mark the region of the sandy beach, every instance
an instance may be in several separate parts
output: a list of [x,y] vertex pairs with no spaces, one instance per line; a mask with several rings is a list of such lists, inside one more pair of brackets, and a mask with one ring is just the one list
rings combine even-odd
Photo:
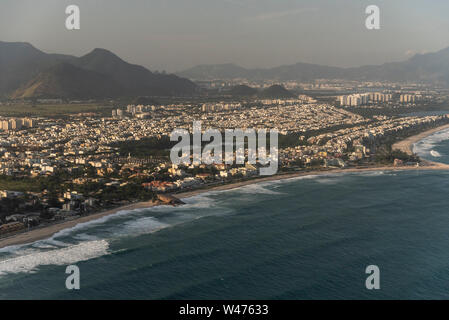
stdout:
[[[449,124],[441,126],[422,132],[417,135],[409,137],[392,145],[392,150],[397,149],[407,153],[408,154],[413,155],[413,145],[419,141],[437,132],[439,132],[449,128]],[[449,165],[437,162],[426,160],[421,161],[425,166],[421,168],[434,169],[438,169],[445,170],[449,169]]]
[[138,202],[127,205],[96,213],[71,220],[65,221],[51,225],[40,228],[37,228],[30,231],[14,235],[4,238],[0,239],[0,248],[16,245],[29,243],[48,238],[50,237],[59,231],[66,229],[71,228],[81,223],[83,223],[98,219],[118,212],[124,210],[132,210],[142,208],[148,208],[155,205],[151,202]]
[[[416,167],[414,166],[404,166],[398,167],[390,166],[362,167],[343,169],[334,169],[315,171],[286,173],[263,177],[227,184],[226,184],[173,194],[180,199],[191,197],[206,192],[228,190],[256,183],[294,178],[304,176],[329,174],[371,171],[381,171],[385,170],[394,171],[419,170],[449,170],[449,165],[435,162],[425,161],[423,166]],[[142,208],[147,208],[157,205],[150,201],[148,202],[138,202],[85,216],[75,219],[40,228],[34,229],[30,231],[14,235],[6,238],[0,239],[0,248],[16,245],[30,243],[50,237],[59,231],[76,226],[76,225],[94,220],[125,210],[132,210]],[[436,132],[449,128],[449,124],[429,130],[408,138],[393,145],[393,149],[399,149],[412,155],[412,145],[418,141]]]
[[409,154],[413,154],[413,144],[414,144],[423,139],[435,133],[449,128],[449,124],[441,126],[440,126],[423,132],[417,135],[413,136],[398,142],[392,145],[392,150],[396,149],[400,150]]

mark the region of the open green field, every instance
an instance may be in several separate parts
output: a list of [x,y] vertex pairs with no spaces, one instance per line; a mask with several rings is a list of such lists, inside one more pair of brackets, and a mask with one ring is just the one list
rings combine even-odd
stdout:
[[110,105],[104,105],[100,103],[96,103],[94,104],[40,104],[36,105],[26,104],[20,104],[0,105],[0,116],[22,117],[31,116],[56,117],[63,117],[72,114],[91,112],[98,113],[102,115],[111,115],[111,110],[117,107]]
[[25,192],[29,191],[34,192],[38,192],[42,191],[41,185],[42,179],[25,178],[15,179],[13,177],[1,175],[0,178],[0,190],[7,190]]

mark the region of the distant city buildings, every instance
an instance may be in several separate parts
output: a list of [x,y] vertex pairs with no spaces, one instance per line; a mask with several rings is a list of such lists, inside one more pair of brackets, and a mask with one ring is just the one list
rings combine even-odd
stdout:
[[369,103],[375,103],[388,102],[392,100],[392,94],[387,94],[376,92],[371,93],[366,93],[347,95],[338,96],[338,100],[341,106],[356,106],[365,105]]
[[422,97],[421,95],[409,94],[401,94],[400,97],[400,102],[403,103],[414,103],[422,99]]
[[392,93],[370,92],[372,93],[360,93],[348,95],[342,95],[337,97],[337,101],[339,102],[340,106],[353,106],[351,107],[361,106],[369,104],[374,104],[394,102],[398,102],[402,104],[413,104],[419,101],[423,100],[423,95],[418,92],[410,93],[402,93],[400,94],[396,93],[394,97]]
[[19,130],[23,128],[30,128],[34,126],[35,124],[34,120],[30,118],[13,118],[11,119],[4,119],[0,120],[0,129],[4,131],[15,130]]
[[388,102],[392,100],[393,96],[392,94],[387,94],[376,92],[374,93],[369,93],[369,100],[372,102]]
[[151,117],[151,116],[149,112],[158,110],[158,108],[160,109],[163,107],[158,107],[154,105],[129,105],[126,107],[126,111],[121,109],[113,109],[112,112],[112,117],[115,118],[123,118],[125,115],[125,111],[128,116],[130,116],[135,117],[139,119],[147,119]]
[[233,110],[241,108],[242,104],[240,103],[204,103],[201,108],[202,112],[225,111],[223,110]]
[[341,106],[355,106],[364,105],[368,103],[369,101],[369,95],[367,94],[353,94],[351,95],[344,95],[339,97],[339,101]]

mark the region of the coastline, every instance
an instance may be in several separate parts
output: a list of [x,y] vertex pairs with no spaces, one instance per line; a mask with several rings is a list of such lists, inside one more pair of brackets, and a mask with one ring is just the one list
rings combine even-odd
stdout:
[[[392,171],[429,170],[449,170],[449,164],[428,161],[424,161],[424,166],[414,167],[416,166],[402,166],[398,167],[390,166],[359,167],[344,169],[334,169],[315,171],[287,173],[253,179],[215,186],[172,194],[180,199],[195,196],[206,192],[230,190],[244,186],[263,182],[276,181],[306,176],[311,176],[340,173],[348,173],[378,171],[386,170]],[[133,203],[71,220],[35,229],[0,239],[0,249],[10,246],[21,245],[49,238],[58,232],[65,229],[71,228],[79,224],[99,219],[103,217],[111,215],[124,210],[131,210],[143,208],[150,208],[159,204],[150,201]],[[431,129],[414,136],[405,139],[396,143],[391,148],[398,149],[412,155],[412,148],[413,144],[432,134],[449,128],[449,124],[435,128]]]
[[[439,132],[449,128],[449,124],[445,124],[447,125],[440,126],[420,133],[414,136],[409,137],[392,145],[392,150],[397,149],[407,153],[407,154],[412,155],[413,153],[413,144],[414,144],[423,139],[437,132]],[[434,163],[436,162],[431,162]]]
[[49,238],[58,232],[65,229],[71,228],[79,224],[99,219],[103,217],[111,215],[123,210],[132,210],[142,208],[148,208],[156,205],[150,201],[147,202],[138,202],[103,211],[86,216],[67,221],[62,222],[25,232],[9,236],[0,240],[0,249],[10,246],[26,244]]

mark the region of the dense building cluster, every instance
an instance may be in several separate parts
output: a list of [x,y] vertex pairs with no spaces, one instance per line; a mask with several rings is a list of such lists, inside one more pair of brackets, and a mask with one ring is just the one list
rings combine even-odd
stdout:
[[[115,108],[109,117],[86,113],[64,118],[4,118],[0,120],[0,173],[6,182],[22,181],[34,186],[28,190],[17,191],[11,188],[0,192],[0,201],[11,213],[1,220],[3,232],[11,232],[26,226],[33,226],[49,219],[65,219],[75,214],[83,214],[116,204],[130,201],[136,198],[151,198],[154,193],[171,192],[257,176],[260,164],[226,165],[218,162],[208,165],[200,163],[176,166],[172,164],[167,156],[150,156],[142,157],[121,152],[120,145],[126,145],[150,138],[159,139],[170,135],[174,129],[184,128],[192,131],[193,121],[201,121],[203,131],[212,128],[221,130],[242,128],[277,129],[281,135],[279,150],[279,170],[300,170],[304,168],[342,167],[353,166],[372,157],[377,145],[386,137],[447,121],[447,116],[406,116],[396,117],[378,116],[367,118],[331,104],[317,103],[315,99],[302,95],[298,98],[254,100],[252,104],[247,101],[221,102],[209,102],[200,104],[136,105]],[[390,97],[374,94],[368,98],[383,101]],[[34,182],[44,178],[44,189]],[[283,146],[283,140],[291,141]],[[53,180],[51,187],[46,186]]]
[[31,118],[9,118],[11,119],[5,118],[1,119],[0,117],[0,129],[4,131],[15,130],[19,130],[22,128],[31,128],[35,125],[35,121]]

